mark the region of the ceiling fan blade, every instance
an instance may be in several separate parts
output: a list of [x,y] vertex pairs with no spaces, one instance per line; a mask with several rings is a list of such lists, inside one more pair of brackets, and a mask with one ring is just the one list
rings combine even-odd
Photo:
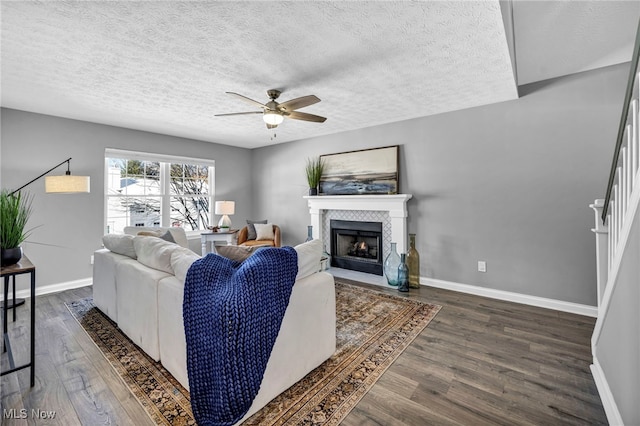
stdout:
[[262,108],[265,108],[265,105],[259,102],[239,94],[234,92],[226,92],[227,94],[238,97],[239,98],[246,102],[256,105]]
[[291,112],[297,109],[312,105],[321,101],[317,96],[313,95],[308,95],[310,96],[306,96],[290,100],[279,104],[279,108],[289,112]]
[[308,121],[313,122],[317,122],[321,123],[326,121],[326,118],[317,115],[305,113],[304,112],[292,111],[294,112],[286,113],[285,116],[292,119],[294,119]]
[[274,125],[266,123],[266,127],[269,129],[274,129],[278,127],[278,125]]
[[219,117],[222,116],[246,115],[251,114],[263,114],[263,111],[252,111],[250,112],[244,112],[230,113],[220,114],[216,114],[214,115]]

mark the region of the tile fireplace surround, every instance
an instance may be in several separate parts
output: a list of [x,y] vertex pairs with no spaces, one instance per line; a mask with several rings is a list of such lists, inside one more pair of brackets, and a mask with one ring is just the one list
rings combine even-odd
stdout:
[[412,194],[398,194],[396,195],[353,195],[319,196],[304,196],[308,203],[311,219],[310,223],[313,227],[313,238],[324,240],[326,248],[329,248],[328,220],[337,218],[360,221],[372,221],[372,216],[379,216],[383,226],[383,237],[384,259],[388,253],[390,242],[397,242],[398,253],[406,253],[408,245],[407,224],[407,201],[412,198]]

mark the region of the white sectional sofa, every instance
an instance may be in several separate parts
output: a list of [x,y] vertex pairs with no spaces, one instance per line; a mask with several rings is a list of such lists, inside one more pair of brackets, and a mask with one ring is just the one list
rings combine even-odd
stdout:
[[[93,293],[95,305],[115,322],[124,333],[151,357],[160,362],[185,388],[189,389],[186,362],[186,348],[182,312],[184,282],[188,268],[199,256],[186,248],[186,238],[174,238],[178,245],[156,237],[123,235],[119,236],[106,236],[103,240],[107,248],[95,251],[94,258]],[[295,247],[298,253],[299,271],[282,324],[264,375],[260,390],[245,418],[256,412],[272,399],[302,378],[334,353],[336,344],[335,327],[335,289],[332,275],[319,271],[322,246],[320,241],[312,241]]]

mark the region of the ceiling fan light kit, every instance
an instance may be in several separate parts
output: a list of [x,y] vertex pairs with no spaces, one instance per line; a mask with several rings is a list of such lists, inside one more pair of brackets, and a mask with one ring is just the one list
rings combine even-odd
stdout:
[[279,125],[280,124],[284,121],[284,116],[281,114],[275,111],[265,110],[263,117],[264,122],[270,125],[275,126]]
[[271,101],[264,104],[234,92],[225,92],[228,94],[239,98],[248,103],[262,108],[262,111],[256,111],[221,114],[216,114],[216,116],[228,116],[239,115],[256,114],[263,113],[263,119],[268,129],[273,129],[283,122],[285,117],[292,119],[322,123],[327,119],[317,115],[295,111],[298,109],[320,102],[320,99],[314,95],[310,95],[294,99],[281,103],[275,101],[280,96],[281,91],[274,89],[266,91]]

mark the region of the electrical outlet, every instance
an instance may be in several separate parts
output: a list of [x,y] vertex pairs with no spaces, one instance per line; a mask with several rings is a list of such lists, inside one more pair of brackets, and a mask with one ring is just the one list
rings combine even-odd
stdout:
[[487,271],[486,266],[486,261],[478,261],[478,272],[485,272]]
[[90,264],[93,265],[94,263],[94,255],[91,255],[90,258]]

